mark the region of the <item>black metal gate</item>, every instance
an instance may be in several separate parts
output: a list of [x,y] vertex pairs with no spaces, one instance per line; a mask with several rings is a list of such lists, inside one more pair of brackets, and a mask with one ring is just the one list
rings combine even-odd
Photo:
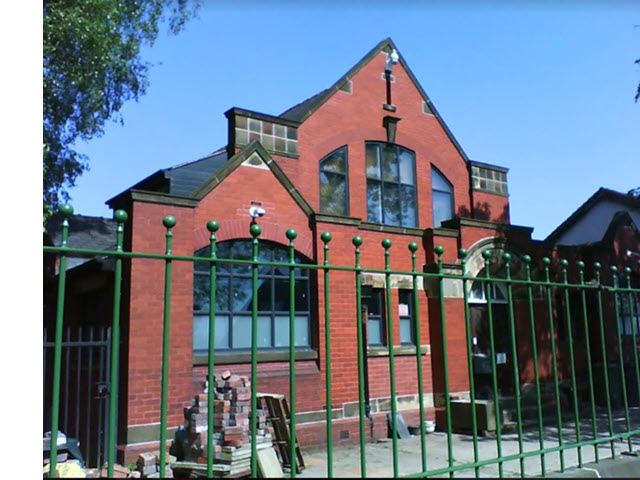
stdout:
[[[84,327],[67,327],[64,332],[62,347],[62,364],[60,380],[60,400],[59,429],[69,438],[77,439],[87,467],[100,467],[106,460],[108,423],[111,328],[86,326]],[[53,379],[54,339],[55,333],[53,328],[44,328],[43,373],[43,432],[51,430],[51,414]]]

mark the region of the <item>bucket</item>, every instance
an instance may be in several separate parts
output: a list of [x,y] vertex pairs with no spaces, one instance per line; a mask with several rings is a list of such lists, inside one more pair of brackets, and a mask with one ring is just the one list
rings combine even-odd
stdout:
[[424,423],[425,427],[425,431],[428,433],[433,433],[435,430],[436,425],[434,421],[427,420],[426,419]]

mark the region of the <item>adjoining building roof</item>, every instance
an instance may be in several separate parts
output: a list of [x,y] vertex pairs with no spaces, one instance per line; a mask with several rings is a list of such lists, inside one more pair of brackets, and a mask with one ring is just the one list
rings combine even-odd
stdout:
[[[70,248],[75,248],[95,250],[110,250],[115,247],[116,239],[116,223],[112,220],[107,218],[78,215],[73,215],[69,220],[69,232],[67,244]],[[62,225],[63,217],[60,215],[54,215],[46,223],[47,235],[54,246],[61,246]],[[85,258],[74,256],[68,256],[67,268],[71,269],[80,265],[88,261],[94,257]]]
[[545,241],[560,245],[582,245],[602,241],[615,217],[620,213],[626,213],[631,221],[635,224],[636,228],[640,229],[640,197],[615,191],[610,189],[600,188],[549,235]]

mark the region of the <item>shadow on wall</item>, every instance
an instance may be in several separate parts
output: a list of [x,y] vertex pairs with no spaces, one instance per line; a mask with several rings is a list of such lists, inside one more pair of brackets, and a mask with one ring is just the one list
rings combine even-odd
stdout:
[[463,218],[471,218],[479,220],[491,221],[498,223],[509,223],[509,208],[506,204],[499,215],[492,215],[492,209],[490,204],[486,202],[479,202],[475,204],[472,212],[464,205],[458,208],[457,216]]

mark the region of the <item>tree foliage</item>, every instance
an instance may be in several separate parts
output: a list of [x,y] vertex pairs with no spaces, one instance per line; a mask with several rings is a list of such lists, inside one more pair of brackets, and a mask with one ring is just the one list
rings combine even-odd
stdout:
[[179,32],[187,20],[196,13],[199,2],[186,0],[43,0],[43,139],[44,143],[43,166],[43,198],[45,205],[55,205],[60,201],[69,199],[67,188],[72,187],[79,175],[88,169],[88,158],[75,150],[74,143],[78,140],[87,140],[103,134],[105,122],[111,118],[122,121],[118,112],[127,100],[140,98],[147,90],[149,64],[141,58],[140,51],[143,45],[152,45],[158,36],[160,24],[166,21],[172,34]]

